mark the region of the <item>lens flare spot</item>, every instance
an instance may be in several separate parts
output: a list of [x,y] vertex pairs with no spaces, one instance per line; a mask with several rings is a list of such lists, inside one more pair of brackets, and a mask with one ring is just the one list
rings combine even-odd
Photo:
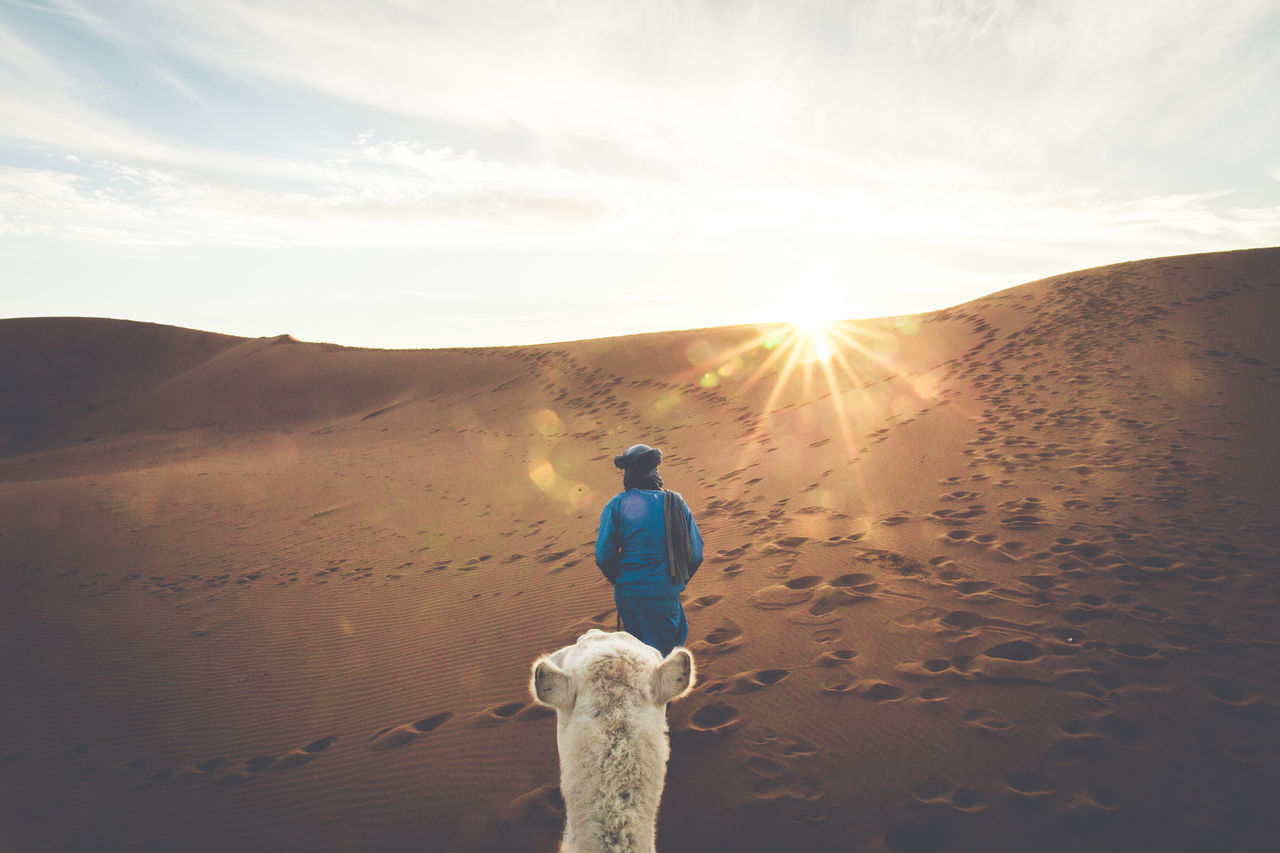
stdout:
[[716,371],[720,377],[727,378],[731,377],[738,373],[742,368],[743,362],[741,358],[736,356],[720,366]]
[[530,462],[529,469],[529,476],[536,486],[544,492],[549,493],[554,489],[558,478],[552,465],[547,459]]
[[916,379],[913,383],[913,388],[918,397],[925,401],[934,398],[939,393],[939,384],[936,378],[928,373]]
[[595,501],[595,494],[589,487],[582,483],[578,483],[569,488],[567,499],[569,503],[576,509],[581,510],[594,505]]
[[564,431],[564,424],[557,414],[548,408],[535,413],[535,426],[538,432],[544,436],[563,435]]
[[650,408],[654,415],[661,415],[666,413],[677,406],[681,401],[679,392],[673,390],[664,394],[655,401]]
[[711,388],[716,387],[719,383],[719,379],[717,373],[714,371],[710,371],[703,374],[703,375],[699,381],[699,385],[704,388]]
[[701,364],[716,357],[716,349],[711,343],[704,339],[700,338],[692,341],[685,348],[685,355],[690,364]]
[[906,336],[915,336],[919,331],[920,327],[919,320],[914,316],[903,316],[896,319],[895,326],[899,333]]

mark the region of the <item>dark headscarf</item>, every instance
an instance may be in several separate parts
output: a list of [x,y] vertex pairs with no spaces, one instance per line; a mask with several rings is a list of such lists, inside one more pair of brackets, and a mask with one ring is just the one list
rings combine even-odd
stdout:
[[663,481],[656,467],[645,470],[638,468],[628,468],[624,470],[623,485],[625,491],[633,488],[647,490],[663,490]]
[[623,487],[625,491],[634,488],[650,490],[663,490],[663,481],[656,469],[662,458],[662,450],[642,444],[630,446],[624,453],[614,457],[614,465],[624,471]]

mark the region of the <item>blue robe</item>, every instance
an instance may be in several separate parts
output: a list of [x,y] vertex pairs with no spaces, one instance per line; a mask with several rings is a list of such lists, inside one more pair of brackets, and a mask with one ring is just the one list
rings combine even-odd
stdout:
[[[614,598],[625,630],[665,655],[688,638],[688,622],[678,596],[685,586],[671,581],[668,570],[663,502],[664,491],[631,489],[613,497],[602,512],[595,552],[596,565],[607,575],[615,569]],[[686,504],[685,518],[690,534],[690,576],[696,571],[703,559],[703,539]]]

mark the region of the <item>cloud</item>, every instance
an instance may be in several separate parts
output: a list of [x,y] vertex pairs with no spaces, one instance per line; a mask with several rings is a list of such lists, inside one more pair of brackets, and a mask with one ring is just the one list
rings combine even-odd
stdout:
[[1221,247],[1264,243],[1275,223],[1273,208],[1218,209],[1223,193],[1115,197],[1096,189],[1016,191],[1000,188],[878,190],[747,186],[708,180],[687,184],[630,181],[544,166],[495,162],[414,141],[381,141],[365,135],[343,154],[298,170],[308,178],[285,190],[203,179],[181,171],[133,167],[107,160],[68,165],[71,170],[0,168],[0,234],[129,244],[298,247],[311,246],[453,248],[460,246],[571,248],[601,250],[658,249],[776,253],[884,251],[884,242],[928,249],[946,245],[976,245],[998,253],[1031,244],[1066,246],[1124,241],[1131,246],[1171,246],[1181,239]]
[[[717,177],[748,183],[860,184],[900,180],[928,161],[942,161],[992,182],[1035,175],[1073,183],[1103,165],[1111,177],[1128,173],[1156,146],[1167,154],[1224,124],[1223,119],[1255,106],[1277,80],[1280,54],[1260,49],[1252,34],[1280,26],[1275,6],[1262,0],[1111,3],[1093,0],[1062,4],[1000,2],[706,3],[497,2],[320,4],[291,0],[273,2],[120,0],[107,18],[86,4],[61,0],[58,12],[97,39],[192,91],[212,85],[235,86],[286,105],[290,98],[320,97],[395,123],[430,122],[432,134],[482,151],[489,160],[547,160],[622,176]],[[62,99],[53,101],[77,126],[102,127],[106,139],[129,140],[128,130],[85,117]],[[28,120],[32,137],[51,135]]]

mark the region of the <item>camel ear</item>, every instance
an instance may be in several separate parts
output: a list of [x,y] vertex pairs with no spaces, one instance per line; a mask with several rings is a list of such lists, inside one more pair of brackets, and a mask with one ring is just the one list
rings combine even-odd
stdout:
[[676,648],[667,657],[653,675],[653,696],[658,705],[662,705],[683,697],[691,690],[695,677],[694,661],[690,652],[683,648]]
[[572,707],[575,697],[572,683],[569,677],[547,657],[540,657],[533,664],[530,687],[534,699],[540,704],[559,709],[568,710]]

